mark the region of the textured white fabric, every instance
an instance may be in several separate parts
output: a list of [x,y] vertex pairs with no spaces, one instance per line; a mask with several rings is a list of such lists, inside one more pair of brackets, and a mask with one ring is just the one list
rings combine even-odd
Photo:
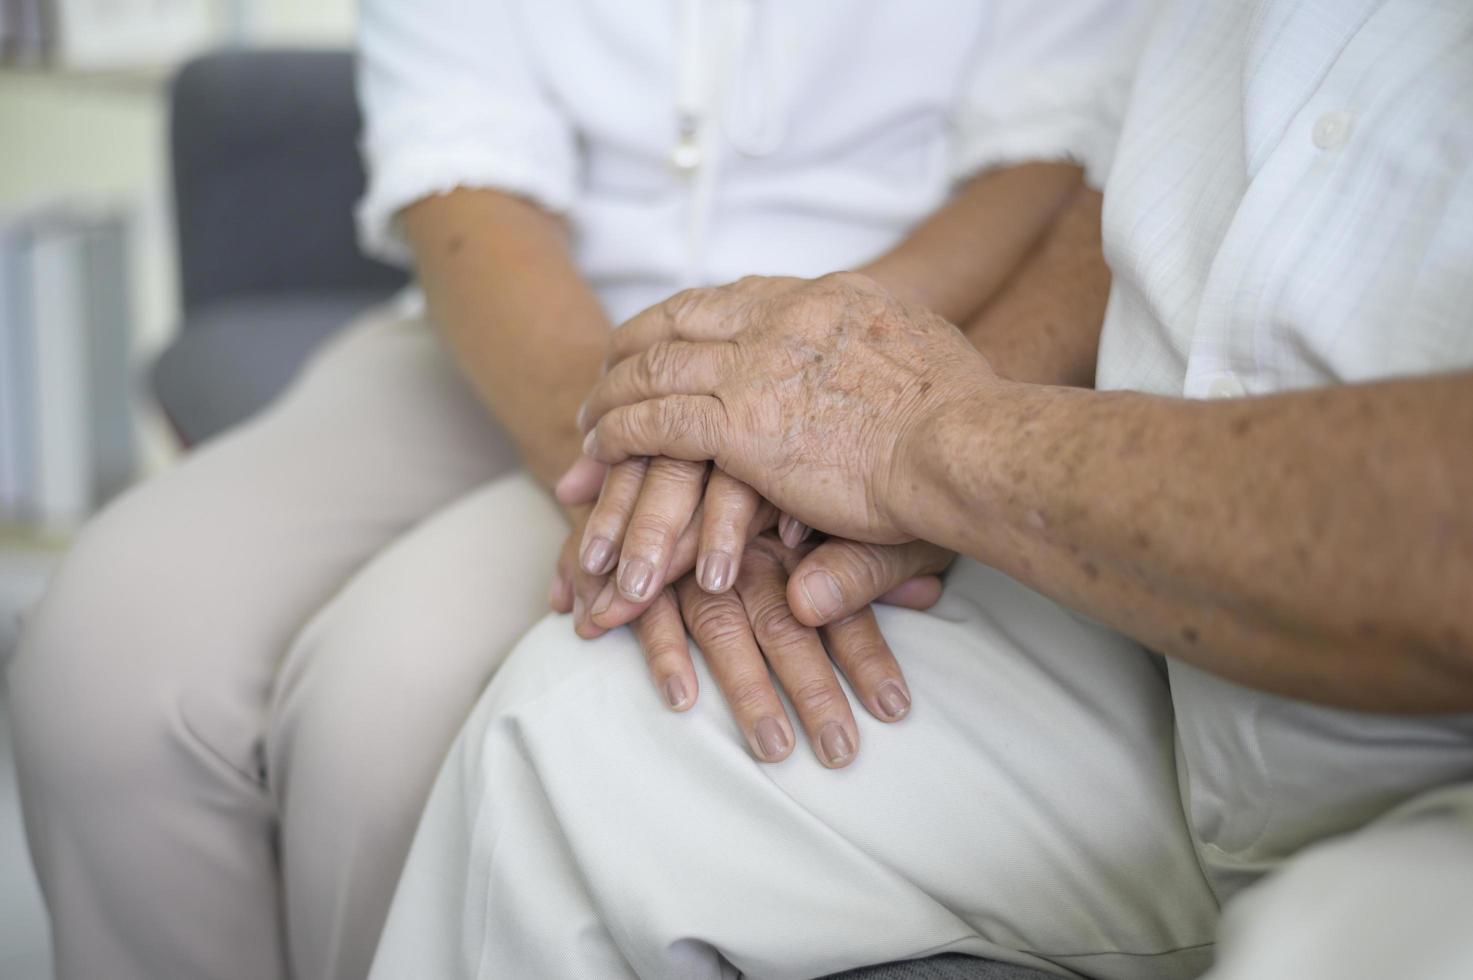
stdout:
[[1196,976],[1206,965],[1218,909],[1202,877],[1177,803],[1169,698],[1158,661],[1127,640],[1073,615],[997,572],[965,560],[952,571],[943,599],[929,614],[881,607],[879,623],[905,667],[916,707],[904,722],[888,727],[859,710],[860,757],[842,772],[822,769],[804,744],[778,766],[757,764],[702,660],[696,657],[701,696],[689,714],[671,713],[659,700],[636,642],[626,629],[587,643],[573,636],[566,617],[549,617],[527,636],[504,664],[452,750],[425,812],[371,972],[375,980],[438,978],[623,978],[812,977],[854,966],[951,950],[1122,980]]
[[1276,0],[1269,2],[1174,3],[1154,33],[1141,66],[1105,199],[1104,237],[1114,281],[1099,363],[1098,386],[1198,397],[1251,394],[1473,366],[1473,6],[1462,0]]
[[[1158,28],[1142,64],[1106,196],[1104,244],[1115,275],[1098,372],[1100,386],[1206,398],[1249,394],[1473,367],[1473,6],[1461,0],[1283,0],[1259,3],[1177,3]],[[1378,718],[1313,706],[1255,692],[1173,661],[1171,671],[1189,814],[1219,896],[1226,898],[1308,842],[1353,828],[1426,787],[1473,777],[1473,719]]]
[[1473,937],[1468,929],[1473,902],[1473,783],[1425,795],[1357,832],[1310,848],[1282,871],[1238,897],[1228,908],[1221,926],[1217,962],[1204,980],[1384,980],[1389,977],[1422,980],[1466,980],[1473,975]]
[[[1057,0],[1044,8],[1029,0],[872,0],[863,4],[719,0],[424,0],[365,0],[361,20],[361,78],[369,188],[358,212],[362,241],[371,254],[407,259],[393,215],[417,199],[458,186],[485,186],[519,193],[569,217],[578,263],[616,322],[685,286],[731,281],[747,274],[817,275],[858,265],[883,251],[944,200],[957,177],[996,165],[1043,159],[1077,159],[1098,179],[1108,165],[1147,0]],[[679,136],[682,63],[695,64],[694,103],[700,164],[685,172],[671,162]]]

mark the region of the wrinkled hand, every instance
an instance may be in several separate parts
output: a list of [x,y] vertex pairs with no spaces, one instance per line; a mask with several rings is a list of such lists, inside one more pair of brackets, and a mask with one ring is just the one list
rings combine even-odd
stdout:
[[[918,542],[896,547],[864,545],[840,540],[794,548],[767,532],[750,543],[732,593],[708,594],[688,576],[662,593],[634,625],[657,689],[670,708],[682,712],[695,704],[698,688],[685,631],[695,639],[757,759],[773,763],[787,757],[795,744],[793,728],[771,679],[774,673],[798,713],[799,720],[821,764],[834,768],[845,766],[858,754],[859,738],[852,711],[834,672],[836,663],[867,710],[881,721],[897,721],[910,711],[910,696],[900,668],[877,626],[870,602],[878,598],[926,609],[939,598],[940,582],[934,576],[952,557],[937,547]],[[791,599],[808,575],[823,575],[833,600],[823,616]]]
[[[776,511],[745,485],[704,464],[659,457],[652,460],[640,457],[607,468],[584,457],[575,463],[557,484],[556,497],[571,513],[579,515],[561,553],[550,591],[550,604],[556,612],[573,612],[575,632],[588,639],[633,620],[649,606],[663,586],[695,567],[697,579],[707,591],[720,592],[731,587],[747,541],[777,520]],[[795,533],[802,526],[789,520],[784,529]]]
[[[747,539],[769,526],[774,513],[750,487],[705,464],[660,457],[636,457],[609,467],[581,455],[558,482],[554,495],[566,508],[596,501],[582,540],[579,562],[586,572],[596,575],[608,574],[617,562],[619,571],[615,579],[619,590],[629,601],[642,602],[670,580],[664,574],[680,536],[693,524],[700,528],[695,570],[702,587],[713,593],[731,588]],[[796,545],[809,529],[785,517],[779,521],[783,538]]]
[[989,365],[954,326],[928,312],[904,306],[865,276],[846,272],[814,280],[746,280],[734,286],[683,292],[635,317],[612,334],[613,366],[585,400],[579,423],[590,433],[584,450],[608,463],[636,455],[665,455],[692,460],[710,459],[802,522],[841,536],[883,543],[910,539],[899,516],[916,439],[924,439],[928,422],[975,399],[981,389],[998,382]]

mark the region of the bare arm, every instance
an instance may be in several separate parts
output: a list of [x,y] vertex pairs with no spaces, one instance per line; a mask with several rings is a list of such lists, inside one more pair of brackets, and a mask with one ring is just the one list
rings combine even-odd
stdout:
[[932,214],[895,247],[860,270],[906,301],[958,323],[967,321],[991,298],[1042,238],[1075,191],[1082,187],[1080,169],[1064,163],[1029,163],[985,172],[967,182],[949,202]]
[[606,350],[608,323],[596,298],[571,261],[562,222],[529,202],[497,191],[464,189],[420,201],[405,210],[402,217],[434,323],[483,402],[515,440],[529,469],[540,482],[550,487],[577,455],[581,437],[573,421],[579,403],[599,375]]
[[1398,713],[1473,710],[1473,374],[1466,373],[1239,400],[1211,402],[1011,384],[994,385],[942,415],[915,441],[919,495],[906,506],[918,533],[974,556],[1158,649],[1250,686],[1346,707]]
[[905,306],[861,275],[794,283],[755,306],[747,296],[717,292],[680,300],[619,330],[612,347],[634,354],[602,378],[587,402],[590,453],[606,461],[655,452],[691,459],[711,459],[798,519],[832,533],[877,544],[922,539],[971,555],[1163,652],[1253,687],[1344,707],[1390,712],[1473,711],[1473,372],[1211,402],[1010,381],[1000,377],[956,329],[934,315]]
[[962,330],[973,346],[983,353],[999,375],[1015,381],[1091,388],[1111,278],[1101,250],[1101,194],[1080,185],[1067,200],[1054,223],[1006,284]]

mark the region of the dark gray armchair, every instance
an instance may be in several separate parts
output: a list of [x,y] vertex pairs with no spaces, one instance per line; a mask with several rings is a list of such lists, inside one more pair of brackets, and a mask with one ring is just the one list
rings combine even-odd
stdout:
[[[184,318],[179,336],[152,367],[155,396],[185,442],[192,445],[250,416],[281,390],[313,348],[364,308],[388,297],[406,281],[403,273],[362,257],[355,244],[350,211],[364,183],[356,145],[360,122],[353,93],[351,55],[334,51],[235,51],[207,55],[183,67],[172,86],[172,159]],[[1048,980],[1050,973],[952,954],[924,960],[862,968],[839,975],[845,980]]]

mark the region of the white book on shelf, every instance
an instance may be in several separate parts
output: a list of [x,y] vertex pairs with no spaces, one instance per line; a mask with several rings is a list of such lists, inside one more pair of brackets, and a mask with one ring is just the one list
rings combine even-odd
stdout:
[[34,331],[30,305],[31,281],[29,223],[20,216],[12,216],[0,223],[0,521],[15,523],[27,519],[34,496],[34,470],[37,404],[34,371]]
[[11,269],[20,262],[18,236],[11,227],[0,227],[0,523],[18,519],[24,493],[23,489],[21,435],[22,425],[21,412],[19,331],[21,327],[18,316],[11,311],[19,277]]
[[91,439],[87,373],[88,355],[87,297],[85,287],[86,235],[70,221],[38,223],[31,245],[31,305],[34,329],[33,374],[37,392],[37,425],[32,522],[47,530],[67,530],[79,524],[91,510],[94,482],[90,454]]
[[131,350],[133,333],[128,279],[129,261],[128,237],[130,229],[125,215],[114,211],[99,211],[86,219],[85,264],[87,339],[88,346],[87,371],[93,506],[101,505],[129,485],[135,477],[137,456],[133,424],[134,384]]
[[219,33],[219,0],[49,0],[54,9],[54,40],[52,51],[55,64],[74,69],[119,69],[169,63],[208,47]]

